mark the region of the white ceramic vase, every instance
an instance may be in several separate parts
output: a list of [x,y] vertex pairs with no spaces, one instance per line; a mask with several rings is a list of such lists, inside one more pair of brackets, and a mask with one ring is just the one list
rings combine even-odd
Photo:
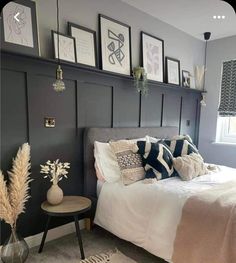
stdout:
[[50,203],[52,205],[57,205],[61,203],[63,199],[63,193],[62,189],[57,185],[59,184],[52,184],[52,185],[47,192],[47,199],[48,203]]

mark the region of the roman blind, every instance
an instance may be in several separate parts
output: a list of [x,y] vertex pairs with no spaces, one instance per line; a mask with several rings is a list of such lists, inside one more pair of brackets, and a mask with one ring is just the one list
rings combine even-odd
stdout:
[[229,61],[223,62],[222,78],[221,85],[221,93],[219,110],[219,115],[223,117],[225,117],[236,116],[236,60],[231,60]]

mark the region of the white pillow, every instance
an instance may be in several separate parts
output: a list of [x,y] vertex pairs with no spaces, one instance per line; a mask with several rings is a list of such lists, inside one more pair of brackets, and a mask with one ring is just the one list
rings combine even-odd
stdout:
[[161,140],[162,139],[157,138],[147,135],[146,134],[146,138],[145,136],[147,142],[151,143],[155,143]]
[[[109,143],[105,143],[96,141],[94,143],[94,147],[95,167],[97,177],[100,181],[102,177],[105,181],[112,183],[117,181],[121,179],[121,174],[120,170],[115,153],[112,150]],[[129,140],[129,141],[136,142],[139,140],[146,140],[146,136],[142,138],[134,139]]]
[[130,139],[127,140],[135,143],[138,141],[146,141],[146,136],[142,138]]
[[106,182],[111,183],[115,182],[119,180],[120,180],[121,176],[120,170],[118,164],[117,159],[110,146],[109,143],[104,143],[96,141],[94,143],[94,155],[96,164],[99,171]]

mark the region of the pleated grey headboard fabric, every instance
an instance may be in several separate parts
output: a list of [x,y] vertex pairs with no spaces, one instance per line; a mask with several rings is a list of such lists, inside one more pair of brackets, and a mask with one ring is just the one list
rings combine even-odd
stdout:
[[107,142],[110,140],[129,139],[139,138],[144,137],[148,135],[159,138],[164,138],[173,136],[178,135],[178,127],[152,127],[150,128],[86,128],[84,132],[84,194],[91,198],[96,199],[96,187],[97,179],[94,167],[94,141]]

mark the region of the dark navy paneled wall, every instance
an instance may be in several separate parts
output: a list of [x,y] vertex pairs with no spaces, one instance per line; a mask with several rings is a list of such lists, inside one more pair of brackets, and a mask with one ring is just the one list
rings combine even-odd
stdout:
[[[31,198],[27,204],[26,213],[20,216],[18,223],[18,229],[22,236],[33,235],[42,231],[45,223],[45,218],[40,209],[41,202],[45,200],[47,190],[50,184],[47,180],[43,179],[39,172],[41,164],[49,159],[53,160],[58,158],[71,163],[69,178],[61,181],[60,185],[66,195],[76,195],[83,194],[83,128],[88,127],[150,127],[171,125],[178,126],[181,133],[189,133],[197,143],[198,133],[199,113],[200,109],[199,105],[200,93],[196,91],[153,82],[149,83],[149,95],[145,97],[136,92],[131,77],[125,77],[104,72],[100,70],[84,68],[64,63],[63,66],[66,89],[63,93],[57,93],[51,88],[55,77],[56,62],[39,58],[22,56],[8,53],[2,53],[1,80],[1,167],[5,174],[11,167],[12,158],[21,144],[27,141],[31,144],[32,166],[31,176],[33,180],[31,184]],[[56,128],[44,128],[44,117],[56,117]],[[9,228],[2,222],[1,243],[8,234]],[[61,219],[54,222],[54,226],[68,222]]]

